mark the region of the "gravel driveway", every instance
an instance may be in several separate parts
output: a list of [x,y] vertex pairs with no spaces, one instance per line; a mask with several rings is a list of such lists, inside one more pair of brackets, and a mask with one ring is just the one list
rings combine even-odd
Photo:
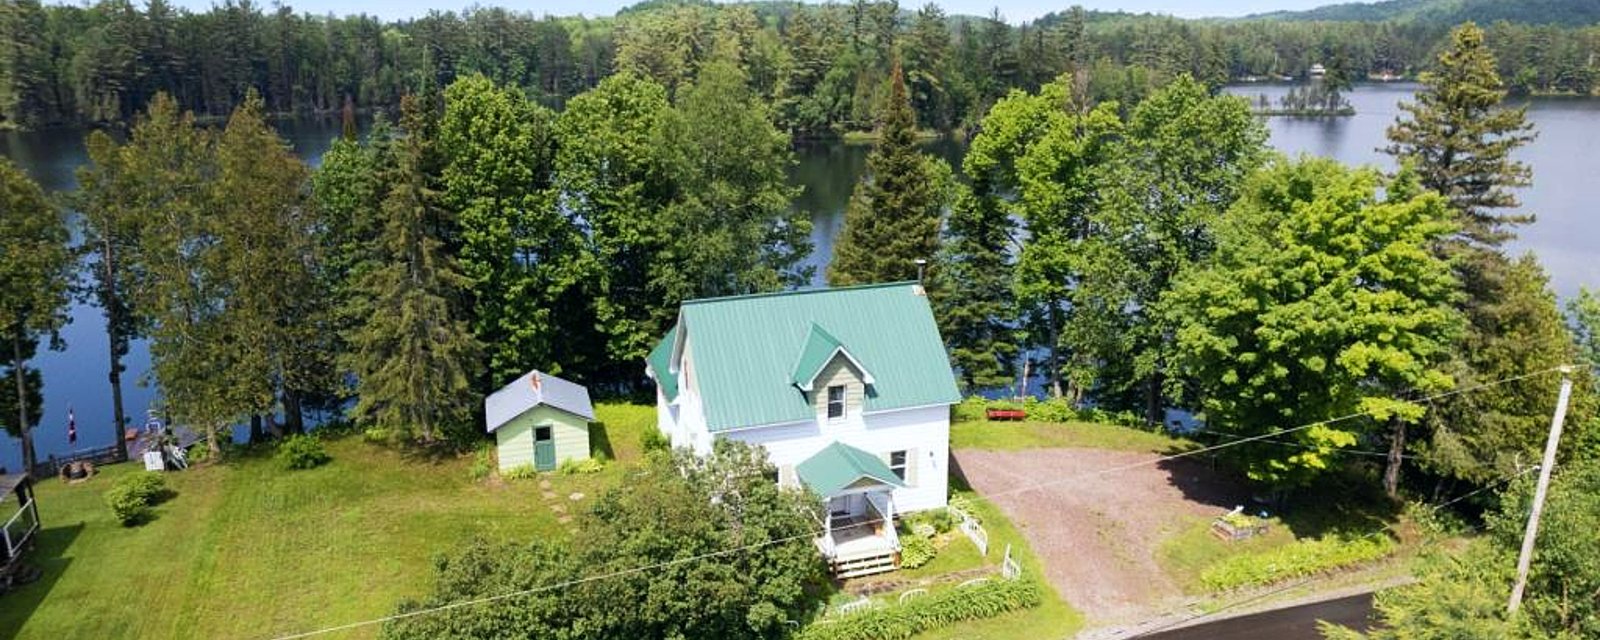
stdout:
[[[954,454],[959,470],[979,494],[991,497],[1022,532],[1044,563],[1047,578],[1065,599],[1088,616],[1091,625],[1122,623],[1136,619],[1163,601],[1181,595],[1179,588],[1160,568],[1156,557],[1162,539],[1194,520],[1228,509],[1244,497],[1236,488],[1218,480],[1203,461],[1173,460],[1102,473],[1098,471],[1159,459],[1157,454],[1087,449],[1034,449],[1015,451],[958,450]],[[1057,483],[1036,490],[1006,492],[1051,481]]]

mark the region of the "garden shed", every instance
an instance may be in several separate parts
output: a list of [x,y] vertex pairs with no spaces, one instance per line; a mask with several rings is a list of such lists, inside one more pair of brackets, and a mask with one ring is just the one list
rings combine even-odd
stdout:
[[529,465],[540,471],[552,470],[566,460],[584,460],[590,457],[589,424],[594,418],[593,408],[586,388],[575,383],[537,371],[530,371],[486,398],[485,411],[487,430],[496,436],[499,470],[504,471]]

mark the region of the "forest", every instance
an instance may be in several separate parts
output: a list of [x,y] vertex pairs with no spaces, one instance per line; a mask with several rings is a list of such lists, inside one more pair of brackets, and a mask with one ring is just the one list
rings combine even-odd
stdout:
[[[541,106],[556,109],[616,71],[632,71],[676,92],[710,59],[716,41],[736,41],[751,90],[772,105],[779,128],[796,136],[823,137],[868,131],[889,70],[887,52],[900,51],[920,128],[942,131],[970,130],[993,103],[1015,88],[1033,92],[1065,72],[1079,75],[1087,96],[1130,104],[1172,78],[1187,73],[1212,88],[1245,78],[1305,78],[1312,64],[1322,64],[1339,81],[1359,81],[1371,75],[1414,77],[1438,51],[1452,23],[1424,20],[1350,22],[1277,19],[1206,21],[1071,9],[1015,24],[996,12],[984,17],[948,15],[934,3],[917,8],[864,0],[839,4],[646,2],[611,17],[556,17],[485,6],[389,23],[367,15],[336,16],[296,13],[291,6],[229,0],[203,13],[177,8],[165,1],[104,0],[90,5],[43,5],[37,0],[0,1],[0,127],[119,123],[134,117],[157,93],[167,93],[181,109],[220,120],[255,90],[268,114],[336,113],[348,104],[360,111],[397,108],[401,96],[477,74],[524,91]],[[1545,24],[1541,8],[1496,13],[1486,38],[1511,93],[1589,94],[1596,90],[1595,50],[1600,49],[1600,27]]]

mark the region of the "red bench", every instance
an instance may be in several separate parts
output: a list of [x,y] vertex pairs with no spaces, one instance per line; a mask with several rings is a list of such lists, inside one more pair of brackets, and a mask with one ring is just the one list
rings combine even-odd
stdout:
[[991,408],[986,410],[986,417],[990,420],[1022,420],[1026,418],[1026,411],[1019,409],[997,409]]

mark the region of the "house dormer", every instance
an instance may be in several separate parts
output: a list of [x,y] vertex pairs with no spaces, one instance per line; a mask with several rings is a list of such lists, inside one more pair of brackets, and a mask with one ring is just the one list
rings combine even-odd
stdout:
[[791,374],[791,381],[815,409],[820,423],[842,422],[860,415],[866,397],[871,391],[875,381],[871,372],[848,347],[816,323],[812,323]]

